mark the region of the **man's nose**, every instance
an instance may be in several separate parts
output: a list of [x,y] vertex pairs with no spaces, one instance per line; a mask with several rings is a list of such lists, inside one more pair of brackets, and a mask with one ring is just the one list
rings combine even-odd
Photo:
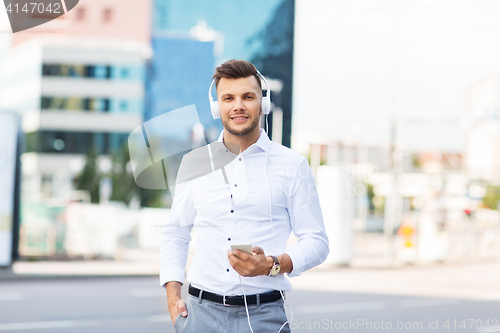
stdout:
[[243,101],[241,98],[235,98],[235,102],[234,107],[235,110],[240,110],[244,108]]

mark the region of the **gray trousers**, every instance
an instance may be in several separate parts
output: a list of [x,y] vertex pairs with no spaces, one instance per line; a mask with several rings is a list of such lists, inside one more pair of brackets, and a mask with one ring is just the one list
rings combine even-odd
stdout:
[[[179,314],[175,321],[176,333],[251,333],[246,314],[245,306],[225,306],[221,304],[195,297],[188,294],[186,302],[186,306],[188,313],[188,317],[183,317]],[[278,333],[283,324],[287,321],[283,300],[280,299],[276,301],[262,304],[247,305],[250,317],[250,322],[254,333]],[[283,328],[280,333],[290,333],[289,324],[286,324]]]

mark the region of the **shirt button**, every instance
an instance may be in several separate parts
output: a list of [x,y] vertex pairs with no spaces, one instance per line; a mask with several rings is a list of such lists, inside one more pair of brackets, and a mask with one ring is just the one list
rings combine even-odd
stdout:
[[239,157],[239,161],[242,161],[241,157],[240,159]]
[[231,270],[227,269],[225,270],[228,272]]
[[235,187],[237,187],[237,184],[234,184]]
[[229,211],[232,213],[234,213],[234,210]]
[[228,238],[228,241],[231,241],[231,238]]

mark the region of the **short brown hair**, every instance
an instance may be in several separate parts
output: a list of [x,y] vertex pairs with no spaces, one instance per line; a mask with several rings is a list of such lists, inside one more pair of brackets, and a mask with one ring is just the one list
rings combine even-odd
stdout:
[[243,60],[237,60],[233,59],[224,63],[217,67],[213,76],[213,80],[215,80],[216,89],[222,77],[223,78],[230,78],[234,79],[241,78],[245,78],[253,75],[256,79],[259,87],[259,89],[262,89],[261,80],[257,74],[257,70],[255,66],[251,63],[247,61]]

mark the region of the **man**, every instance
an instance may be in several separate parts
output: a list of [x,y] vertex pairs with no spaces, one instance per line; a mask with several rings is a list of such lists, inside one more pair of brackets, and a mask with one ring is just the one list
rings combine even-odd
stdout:
[[[217,89],[218,110],[224,128],[219,139],[225,145],[213,155],[224,154],[234,157],[229,164],[209,174],[177,185],[169,221],[162,234],[160,284],[166,287],[170,315],[177,332],[251,332],[250,323],[254,332],[290,332],[280,291],[291,291],[291,284],[284,276],[294,277],[323,262],[328,254],[329,248],[312,172],[305,158],[292,150],[270,141],[266,134],[259,126],[263,98],[260,78],[256,69],[251,63],[239,60],[230,60],[217,68],[213,78]],[[181,298],[181,287],[185,278],[185,269],[191,229],[195,226],[197,242],[193,260],[186,277],[190,284],[187,302]],[[233,244],[253,244],[253,254],[231,249]],[[285,247],[292,230],[299,239],[297,244]]]

